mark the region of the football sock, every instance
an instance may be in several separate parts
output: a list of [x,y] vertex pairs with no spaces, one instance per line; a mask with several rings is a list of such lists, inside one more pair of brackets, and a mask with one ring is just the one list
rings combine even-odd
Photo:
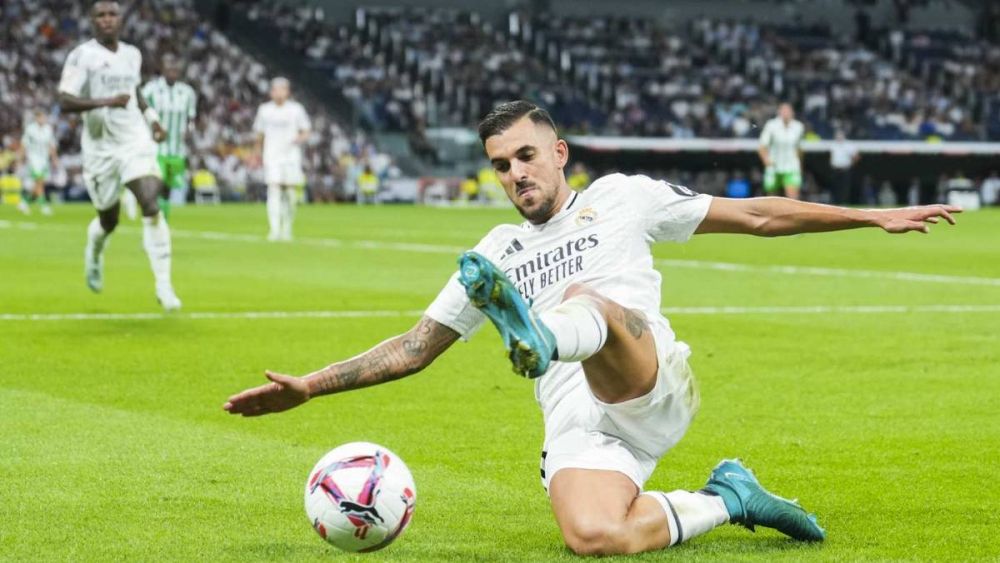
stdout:
[[149,258],[151,267],[157,285],[171,285],[171,238],[169,228],[161,212],[154,216],[142,218],[143,228],[143,246]]
[[608,334],[607,322],[593,298],[585,295],[578,295],[541,314],[539,318],[552,333],[556,341],[556,360],[566,362],[576,362],[585,360],[599,351],[606,342]]
[[666,514],[671,546],[703,534],[729,521],[729,514],[722,499],[715,495],[679,490],[667,493],[656,491],[650,491],[642,493],[656,499]]
[[108,235],[103,228],[98,217],[94,217],[88,226],[87,233],[88,237],[86,249],[88,257],[97,257],[102,253],[106,245]]
[[281,234],[285,239],[290,239],[292,235],[292,225],[295,213],[295,199],[296,195],[293,188],[289,187],[282,190],[281,225]]
[[281,231],[281,219],[282,195],[280,186],[268,186],[266,204],[267,208],[267,212],[270,230],[270,237],[276,237],[280,235]]

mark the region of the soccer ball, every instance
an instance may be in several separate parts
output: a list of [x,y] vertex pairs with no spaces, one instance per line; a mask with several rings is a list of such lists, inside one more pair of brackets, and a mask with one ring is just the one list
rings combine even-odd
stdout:
[[369,552],[385,547],[402,534],[409,524],[415,508],[416,490],[412,475],[401,459],[389,450],[376,444],[364,442],[353,442],[336,447],[319,460],[312,470],[306,483],[304,496],[306,513],[316,532],[328,542],[343,550],[353,552]]

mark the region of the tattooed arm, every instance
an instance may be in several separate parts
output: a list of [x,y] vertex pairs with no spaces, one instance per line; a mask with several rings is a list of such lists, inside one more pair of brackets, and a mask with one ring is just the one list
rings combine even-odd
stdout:
[[395,380],[420,371],[432,363],[434,359],[455,342],[459,336],[455,331],[425,316],[410,331],[380,343],[368,351],[348,360],[336,363],[301,378],[284,375],[268,371],[264,373],[271,383],[244,391],[231,397],[223,407],[228,412],[245,416],[256,416],[288,410],[301,404],[313,397],[355,389]]

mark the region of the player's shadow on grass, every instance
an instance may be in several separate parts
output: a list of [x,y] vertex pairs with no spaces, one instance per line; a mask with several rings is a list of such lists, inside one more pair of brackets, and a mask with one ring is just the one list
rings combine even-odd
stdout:
[[297,560],[323,558],[342,553],[332,546],[326,544],[321,541],[304,543],[278,542],[261,542],[244,544],[239,551],[244,559],[279,560]]

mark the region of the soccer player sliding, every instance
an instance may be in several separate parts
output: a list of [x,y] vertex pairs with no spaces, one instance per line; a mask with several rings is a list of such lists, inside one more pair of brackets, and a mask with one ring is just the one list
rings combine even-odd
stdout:
[[610,175],[597,179],[584,193],[573,193],[564,176],[569,151],[546,111],[522,100],[499,105],[478,126],[487,154],[506,193],[526,221],[520,225],[499,225],[460,259],[459,269],[414,327],[360,355],[299,378],[267,371],[269,383],[232,396],[223,407],[232,414],[255,416],[287,410],[318,396],[389,382],[422,370],[457,340],[470,337],[487,317],[498,328],[517,373],[535,380],[537,397],[544,414],[545,436],[542,454],[542,478],[566,546],[578,554],[617,554],[655,550],[680,543],[726,523],[770,527],[801,541],[821,541],[827,534],[799,504],[770,494],[738,460],[722,460],[701,490],[642,491],[658,460],[681,439],[699,407],[698,393],[687,361],[691,349],[677,339],[660,311],[660,274],[654,269],[650,244],[659,241],[684,242],[694,234],[725,233],[776,236],[876,226],[890,233],[925,232],[942,218],[951,224],[958,208],[941,205],[884,210],[859,210],[807,203],[784,198],[728,199],[696,194],[689,189],[642,176]]

